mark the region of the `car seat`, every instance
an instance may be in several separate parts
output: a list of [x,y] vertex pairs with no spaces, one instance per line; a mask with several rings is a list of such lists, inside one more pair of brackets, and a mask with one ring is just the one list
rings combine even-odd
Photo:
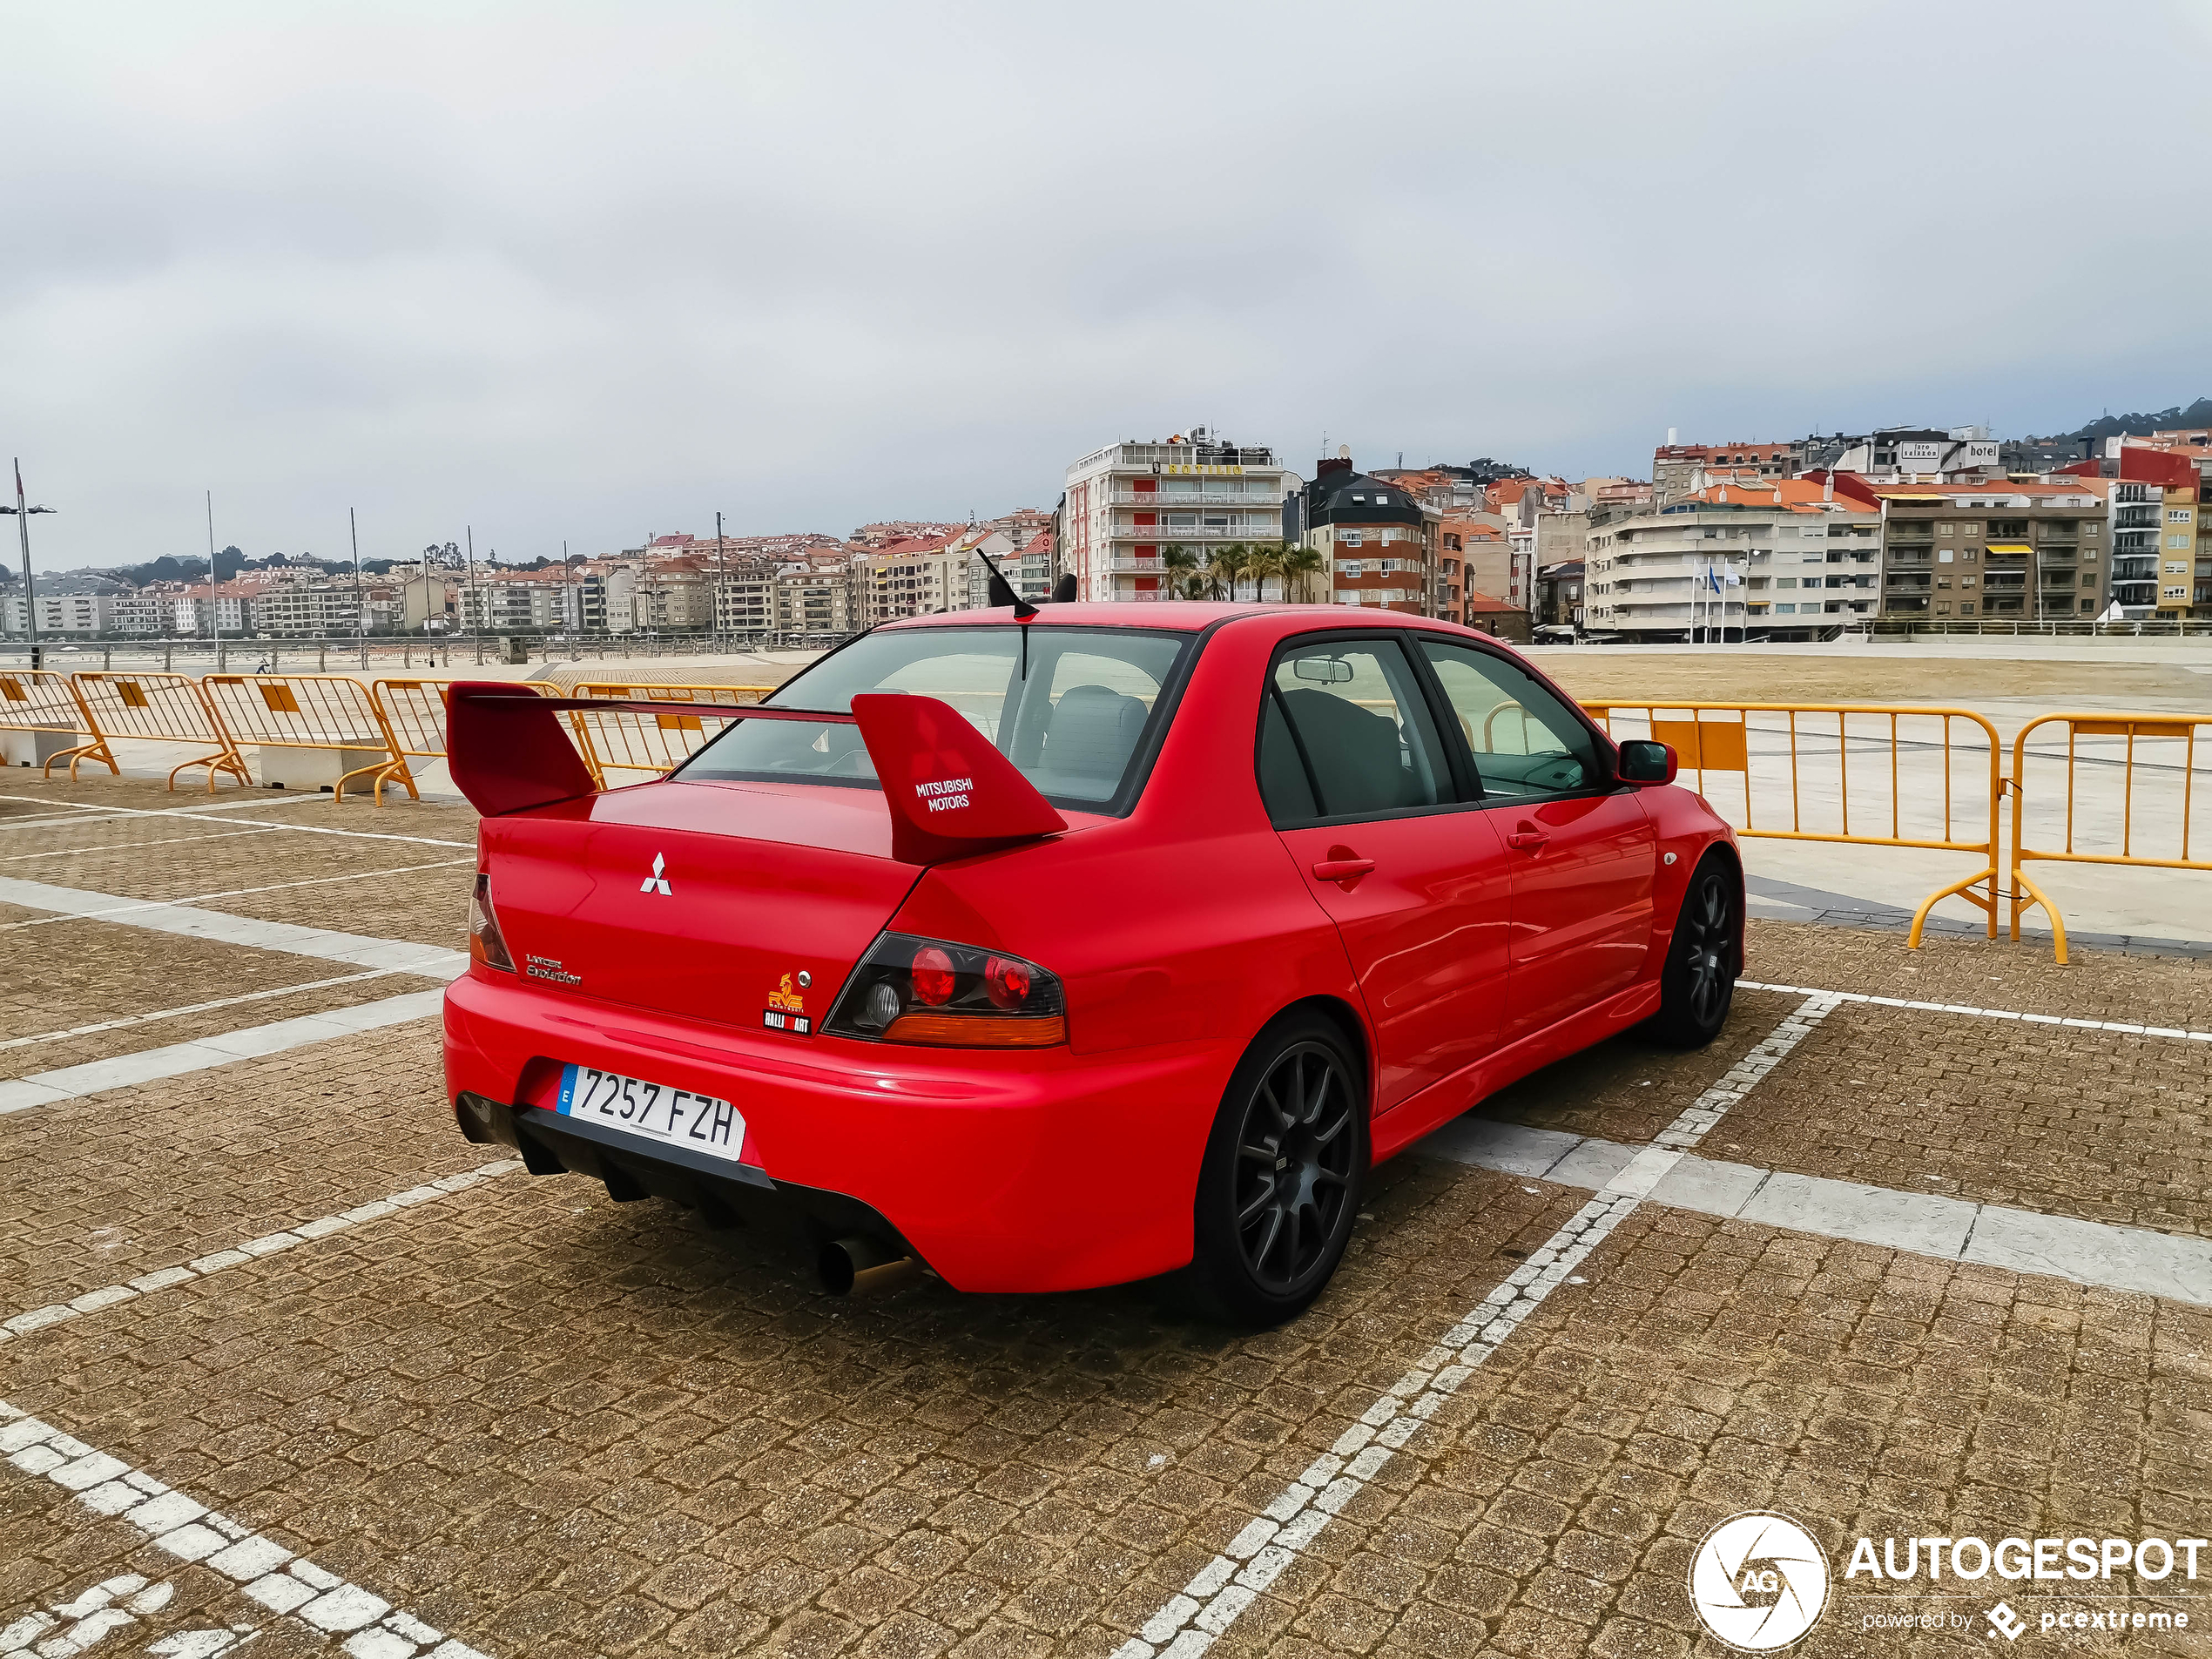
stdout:
[[1051,775],[1053,788],[1101,799],[1113,792],[1138,744],[1149,711],[1143,701],[1092,683],[1072,687],[1057,698],[1049,724],[1040,770]]
[[1402,763],[1400,737],[1396,721],[1386,715],[1366,710],[1341,697],[1300,686],[1283,692],[1289,714],[1320,786],[1322,813],[1332,816],[1393,809],[1423,804],[1419,783]]

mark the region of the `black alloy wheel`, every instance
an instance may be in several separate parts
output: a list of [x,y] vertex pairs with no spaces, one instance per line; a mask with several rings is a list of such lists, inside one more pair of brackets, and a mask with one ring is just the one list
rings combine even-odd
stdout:
[[1687,1049],[1704,1046],[1720,1034],[1733,1001],[1741,900],[1741,888],[1726,860],[1710,854],[1695,872],[1683,901],[1662,976],[1662,1006],[1651,1024],[1655,1035],[1669,1045]]
[[1308,1305],[1331,1277],[1347,1244],[1367,1163],[1366,1084],[1337,1032],[1316,1016],[1280,1021],[1258,1040],[1238,1069],[1217,1117],[1199,1186],[1195,1231],[1197,1274],[1223,1311],[1242,1324],[1277,1324]]

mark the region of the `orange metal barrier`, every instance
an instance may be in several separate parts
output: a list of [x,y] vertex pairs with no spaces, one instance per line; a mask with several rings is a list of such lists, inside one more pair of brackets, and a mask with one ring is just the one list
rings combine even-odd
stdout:
[[211,752],[180,762],[168,774],[169,786],[173,789],[179,774],[194,767],[206,767],[207,792],[214,793],[218,774],[228,774],[242,786],[252,781],[242,758],[224,735],[192,677],[171,672],[81,671],[71,677],[97,739],[71,755],[71,775],[73,780],[79,759],[99,759],[116,770],[111,743],[119,739],[206,745]]
[[396,737],[368,685],[352,677],[316,675],[208,675],[200,681],[206,704],[234,752],[248,743],[267,747],[381,752],[383,758],[342,773],[334,787],[334,798],[342,800],[347,786],[356,779],[368,779],[375,804],[381,806],[381,787],[393,781],[402,785],[419,800],[419,792]]
[[[1981,865],[1974,873],[1928,894],[1914,913],[1907,944],[1917,948],[1932,906],[1949,896],[1961,897],[1985,912],[1990,938],[1996,935],[2000,897],[2001,741],[1993,725],[1973,711],[1945,706],[1602,699],[1583,705],[1615,736],[1645,737],[1672,745],[1684,773],[1696,772],[1696,787],[1742,835],[1915,848],[1972,854]],[[1645,731],[1615,731],[1623,718],[1643,724]],[[1853,750],[1866,757],[1854,768]]]
[[[2063,712],[2038,716],[2021,727],[2013,743],[2010,933],[2018,940],[2023,912],[2040,905],[2051,920],[2057,962],[2067,961],[2067,935],[2060,908],[2025,872],[2027,862],[2040,861],[2212,871],[2203,837],[2194,833],[2200,793],[2195,788],[2199,728],[2212,729],[2212,718],[2176,715],[2137,716]],[[2034,814],[2040,830],[2056,809],[2055,791],[2047,810],[2027,789],[2027,770],[2031,759],[2065,766],[2063,846],[2056,850],[2027,845],[2028,818]],[[2082,823],[2077,781],[2083,767],[2121,770],[2119,825]],[[2046,727],[2064,727],[2067,746],[2063,757],[2030,750],[2030,735]],[[2171,852],[2168,857],[2137,852],[2137,844],[2146,840]],[[2091,739],[2091,752],[2083,752],[2082,739]],[[2086,840],[2095,851],[2076,845]]]
[[[711,734],[704,729],[704,716],[672,713],[651,715],[625,711],[600,714],[578,710],[569,716],[580,750],[595,779],[604,788],[609,772],[642,772],[652,777],[665,776],[705,745]],[[759,703],[775,688],[769,685],[694,685],[580,683],[563,694],[577,698],[717,704],[735,706]]]
[[370,683],[370,695],[392,734],[396,752],[405,759],[443,759],[447,752],[447,694],[453,678],[379,678]]
[[60,759],[90,754],[119,774],[119,767],[105,750],[67,674],[53,671],[22,670],[0,673],[0,731],[90,738],[91,741],[62,751],[46,759],[44,775],[51,775],[51,765]]

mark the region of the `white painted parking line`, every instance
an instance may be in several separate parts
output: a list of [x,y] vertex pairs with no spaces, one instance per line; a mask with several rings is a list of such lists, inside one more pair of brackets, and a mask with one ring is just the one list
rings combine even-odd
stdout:
[[78,846],[0,856],[0,861],[20,861],[45,859],[86,856],[161,846],[193,845],[239,837],[265,835],[278,833],[273,827],[249,827],[200,836],[164,838],[153,840]]
[[[1649,1201],[1674,1208],[1952,1261],[2062,1278],[2082,1285],[2212,1306],[2212,1240],[1771,1170],[1685,1156],[1650,1190]],[[1578,1187],[1602,1187],[1638,1155],[1640,1148],[1469,1116],[1454,1121],[1419,1143],[1416,1151],[1499,1171]]]
[[102,1286],[63,1303],[27,1310],[0,1321],[0,1342],[59,1325],[125,1302],[209,1276],[473,1187],[524,1168],[520,1159],[507,1159],[429,1182],[344,1211],[298,1224],[182,1264],[154,1271],[125,1282]]
[[51,1070],[0,1083],[0,1117],[122,1087],[133,1086],[435,1015],[441,1012],[442,989],[431,989],[242,1029],[214,1036]]
[[1740,989],[1806,996],[1829,996],[1845,1002],[2066,1028],[2198,1042],[2212,1042],[2212,1030],[2152,1027],[2127,1022],[2090,1020],[2000,1009],[1751,981],[1738,981]]
[[[282,1623],[294,1640],[302,1634],[322,1647],[339,1642],[353,1659],[487,1659],[484,1655],[218,1511],[0,1399],[0,1458],[24,1475],[49,1480],[95,1514],[123,1520],[161,1550],[184,1562],[202,1562],[227,1580],[262,1611],[258,1616],[269,1627]],[[65,1649],[41,1647],[37,1652],[78,1652],[73,1642]]]
[[1114,1659],[1190,1659],[1206,1651],[1287,1568],[1429,1419],[1682,1160],[1689,1149],[1838,1005],[1828,994],[1815,994],[1680,1116],[1654,1146],[1637,1150],[1586,1204],[1444,1337],[1291,1486],[1277,1495],[1214,1559],[1114,1653]]
[[26,1036],[0,1040],[0,1051],[93,1035],[276,998],[393,976],[407,970],[379,968],[336,977],[295,983],[144,1014],[123,1016],[106,1021]]
[[[0,876],[0,902],[57,914],[55,919],[96,919],[162,932],[344,962],[364,968],[386,968],[450,980],[466,969],[467,953],[442,948],[367,937],[289,923],[241,917],[194,907],[192,900],[141,902],[109,894]],[[236,896],[211,894],[202,898]]]
[[244,810],[260,810],[313,803],[318,797],[310,795],[201,803],[188,806],[158,809],[138,809],[46,799],[17,795],[0,795],[0,801],[30,802],[57,809],[43,816],[0,819],[0,831],[67,823],[94,823],[154,816],[193,817]]
[[[319,796],[302,796],[287,799],[237,802],[192,808],[146,809],[87,807],[105,819],[157,816],[192,819],[212,813],[239,810],[264,810],[296,804],[306,805],[319,799]],[[447,847],[473,847],[473,842],[320,826],[276,823],[259,826],[301,833],[403,842]],[[44,823],[101,821],[98,819],[60,819],[0,820],[0,828],[27,827]],[[37,799],[20,796],[0,796],[0,799]],[[254,822],[250,820],[217,819],[212,821]]]

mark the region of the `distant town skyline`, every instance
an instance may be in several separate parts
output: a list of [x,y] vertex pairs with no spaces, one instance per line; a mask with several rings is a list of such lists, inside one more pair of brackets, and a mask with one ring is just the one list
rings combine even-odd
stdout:
[[[2103,408],[2158,409],[2212,390],[2195,281],[2212,251],[2182,160],[2204,147],[2212,11],[2179,4],[2135,10],[2093,30],[2057,5],[1859,8],[1845,28],[1827,14],[1742,4],[1513,12],[1451,6],[1124,8],[1116,28],[1011,4],[775,12],[652,3],[617,10],[382,4],[307,14],[249,1],[210,13],[140,4],[18,16],[0,78],[12,257],[0,271],[0,453],[23,457],[41,570],[206,553],[202,490],[213,490],[216,544],[345,558],[349,506],[367,557],[403,557],[469,525],[506,560],[631,545],[651,529],[772,531],[1052,506],[1069,462],[1102,444],[1209,426],[1304,473],[1341,443],[1366,467],[1499,455],[1565,476],[1641,475],[1668,428],[1703,441],[1979,421],[2008,435],[2069,429]],[[2020,112],[2129,109],[2125,142],[2018,144]],[[1167,41],[1209,74],[1164,73]]]

